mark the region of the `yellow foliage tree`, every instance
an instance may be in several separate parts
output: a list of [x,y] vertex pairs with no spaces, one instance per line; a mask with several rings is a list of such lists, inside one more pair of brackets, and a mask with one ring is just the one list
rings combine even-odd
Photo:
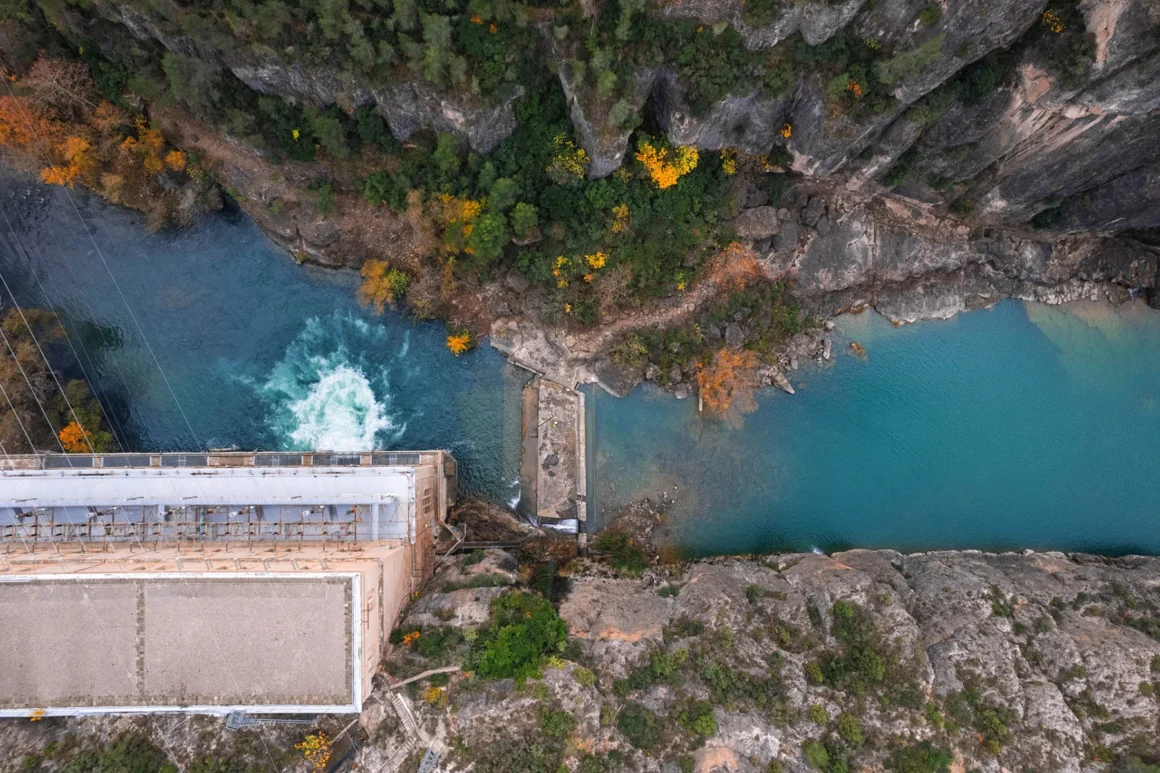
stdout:
[[584,176],[591,161],[585,150],[577,147],[562,134],[554,137],[553,144],[555,151],[552,162],[547,169],[548,176],[557,184],[565,185],[576,182]]
[[456,357],[472,348],[473,342],[470,333],[466,331],[461,331],[447,336],[446,344],[448,348]]
[[312,773],[323,773],[327,768],[332,753],[333,743],[325,733],[320,732],[305,737],[302,742],[296,744],[294,748],[302,752],[309,766]]
[[391,268],[384,260],[372,259],[365,262],[360,270],[360,275],[363,280],[358,292],[360,302],[364,305],[371,306],[380,314],[406,292],[410,285],[411,278],[407,273]]
[[699,158],[697,149],[690,146],[679,146],[675,148],[669,148],[658,145],[648,138],[642,138],[638,146],[637,159],[643,165],[658,188],[663,190],[676,185],[679,179],[696,168]]
[[164,158],[165,165],[170,169],[176,172],[180,172],[185,171],[187,164],[187,158],[185,153],[177,150],[172,150]]

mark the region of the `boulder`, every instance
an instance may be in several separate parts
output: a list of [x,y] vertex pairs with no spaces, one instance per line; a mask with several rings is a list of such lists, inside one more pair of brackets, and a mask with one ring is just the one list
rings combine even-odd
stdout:
[[740,350],[745,342],[745,337],[742,329],[737,323],[730,323],[725,330],[724,338],[726,347],[732,350]]
[[761,206],[745,210],[732,222],[740,239],[755,240],[771,237],[779,231],[779,222],[776,208],[771,206]]

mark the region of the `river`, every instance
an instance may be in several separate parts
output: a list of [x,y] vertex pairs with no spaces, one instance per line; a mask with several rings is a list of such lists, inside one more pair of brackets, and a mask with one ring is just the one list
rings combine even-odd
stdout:
[[[1089,304],[1061,309],[1004,302],[994,309],[897,329],[871,313],[840,319],[833,363],[792,373],[798,395],[765,392],[740,431],[699,419],[694,404],[641,388],[623,400],[596,393],[590,401],[591,506],[597,521],[631,499],[665,490],[676,497],[667,528],[671,541],[694,554],[844,547],[1053,548],[1112,552],[1160,550],[1160,314],[1137,304],[1117,309]],[[527,378],[487,345],[456,358],[446,350],[442,325],[413,323],[399,311],[378,316],[357,305],[355,275],[296,265],[239,212],[207,216],[179,233],[147,234],[140,217],[75,191],[73,195],[92,241],[62,190],[0,178],[0,206],[12,225],[0,221],[0,269],[21,304],[59,310],[85,369],[126,445],[140,451],[200,447],[277,448],[450,448],[460,460],[461,492],[510,503],[518,497],[519,389]],[[865,359],[848,354],[852,339],[867,349]]]

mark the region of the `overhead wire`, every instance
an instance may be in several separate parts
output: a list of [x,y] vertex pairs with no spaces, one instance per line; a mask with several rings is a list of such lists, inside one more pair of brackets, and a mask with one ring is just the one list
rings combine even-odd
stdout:
[[[139,322],[97,242],[79,210],[68,186],[61,186],[64,193],[85,234],[92,245],[128,313],[165,385],[178,410],[195,445],[201,445],[187,415]],[[41,152],[48,164],[52,166],[52,157],[45,149],[42,138],[39,143]],[[6,78],[0,78],[12,99],[17,98],[11,85]]]
[[[140,336],[143,343],[159,373],[177,408],[196,447],[201,447],[201,443],[188,418],[181,403],[172,387],[167,376],[145,334],[118,282],[112,272],[104,255],[83,218],[67,186],[63,189],[71,207],[80,222],[85,233],[101,261],[132,321]],[[207,627],[213,640],[225,669],[236,689],[241,693],[241,687],[229,664],[229,660],[216,635],[212,632],[212,628]],[[259,732],[258,737],[261,742],[273,768],[277,771],[278,767],[264,736]],[[15,95],[10,84],[6,78],[0,78],[11,96],[15,99]],[[51,157],[44,148],[41,141],[41,151],[47,162],[51,165],[52,161]],[[29,438],[30,447],[35,453],[35,447]],[[64,453],[64,447],[57,436],[58,443]],[[4,332],[0,330],[0,337]],[[44,413],[42,405],[41,407],[42,413]],[[28,381],[26,375],[24,380]],[[48,421],[46,413],[45,420]],[[189,583],[187,579],[183,581]],[[31,382],[29,386],[31,391]],[[48,422],[51,428],[51,422]]]
[[2,271],[0,271],[0,282],[11,299],[13,304],[22,320],[46,367],[62,397],[72,419],[82,430],[81,434],[91,453],[95,454],[96,450],[92,443],[89,433],[85,428],[74,408],[54,369],[35,334],[32,327],[11,290]]
[[[70,335],[63,316],[58,316],[65,339],[74,358],[80,368],[86,383],[93,387],[93,396],[101,407],[102,413],[108,422],[110,430],[121,451],[126,451],[123,428],[113,412],[106,405],[99,393],[99,386],[87,368],[84,361],[73,342],[74,335],[91,366],[93,359],[79,334]],[[50,309],[55,307],[33,264],[31,257],[5,211],[0,207],[0,213],[12,235],[14,243],[29,265],[29,272],[35,281]],[[14,294],[9,289],[9,294],[15,300]]]

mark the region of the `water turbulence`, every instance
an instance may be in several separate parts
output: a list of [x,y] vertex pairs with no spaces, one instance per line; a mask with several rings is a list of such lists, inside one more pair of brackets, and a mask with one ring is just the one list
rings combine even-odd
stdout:
[[[312,317],[258,390],[271,405],[270,426],[284,450],[324,449],[342,451],[384,447],[399,437],[406,426],[398,428],[389,414],[389,375],[386,367],[378,379],[378,394],[368,374],[367,351],[381,351],[388,335],[384,327],[336,313],[328,318]],[[399,354],[405,354],[406,342],[405,336]]]

